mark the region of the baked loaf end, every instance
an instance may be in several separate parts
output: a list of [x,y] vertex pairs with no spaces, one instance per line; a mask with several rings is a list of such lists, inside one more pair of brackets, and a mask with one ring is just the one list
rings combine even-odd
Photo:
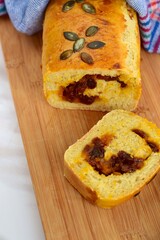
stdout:
[[[63,12],[62,9],[67,1],[65,0],[58,1],[51,1],[46,11],[44,23],[43,36],[43,49],[42,58],[43,80],[44,93],[47,100],[53,107],[61,108],[93,110],[109,111],[115,109],[122,109],[131,110],[135,109],[141,94],[140,65],[140,49],[139,32],[136,13],[127,5],[125,0],[110,0],[105,1],[97,0],[91,1],[96,13],[91,14],[84,11],[82,7],[82,3],[75,2],[73,7],[69,11]],[[82,42],[70,41],[64,36],[65,32],[69,32],[76,33]],[[98,31],[93,34],[93,31],[89,32],[89,36],[86,36],[86,29],[94,26]],[[95,41],[100,41],[102,45],[98,43],[98,47],[94,45],[94,49],[88,47],[88,44]],[[91,57],[85,56],[85,63],[81,56],[82,53],[89,54]],[[67,54],[62,54],[67,50],[71,51]],[[77,38],[72,36],[72,40]],[[83,47],[80,49],[81,43]]]
[[156,125],[141,117],[133,113],[123,110],[113,110],[102,118],[90,131],[74,144],[68,148],[64,156],[64,175],[73,186],[89,201],[103,208],[109,208],[117,205],[125,201],[140,192],[141,188],[153,178],[160,168],[160,129],[157,128]]

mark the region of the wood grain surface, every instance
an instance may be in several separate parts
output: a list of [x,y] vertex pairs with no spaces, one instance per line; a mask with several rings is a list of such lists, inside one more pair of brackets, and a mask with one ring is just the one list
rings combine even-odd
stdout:
[[[47,240],[116,240],[156,240],[160,239],[160,174],[157,174],[156,178],[144,188],[138,196],[112,209],[102,209],[95,206],[86,201],[69,183],[65,178],[63,174],[63,158],[65,150],[79,138],[85,134],[105,113],[99,112],[68,110],[61,110],[50,107],[44,98],[42,86],[41,59],[42,42],[40,33],[30,37],[17,32],[13,27],[7,17],[0,18],[0,37],[10,81],[11,88],[27,158],[40,213],[46,237]],[[160,103],[159,99],[160,91],[160,55],[146,53],[142,49],[141,62],[141,70],[143,85],[143,90],[141,99],[136,112],[154,122],[160,127]]]

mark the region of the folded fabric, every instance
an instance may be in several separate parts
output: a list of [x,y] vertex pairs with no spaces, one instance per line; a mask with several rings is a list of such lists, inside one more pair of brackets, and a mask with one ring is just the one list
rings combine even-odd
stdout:
[[[29,35],[31,35],[41,30],[42,28],[43,21],[44,15],[44,11],[49,1],[50,0],[4,0],[6,9],[9,16],[13,24],[17,30],[23,33],[25,33]],[[0,0],[1,4],[3,4],[3,0]]]
[[[44,11],[49,1],[49,0],[10,0],[5,0],[5,6],[4,5],[4,0],[0,0],[0,15],[5,14],[5,7],[13,24],[18,31],[31,35],[38,31],[42,29],[42,25],[44,16]],[[142,43],[144,49],[150,52],[160,53],[160,0],[126,0],[131,7],[137,11],[139,18],[139,23],[141,35]]]
[[4,0],[0,0],[0,16],[5,14],[6,12],[5,3],[4,5]]
[[160,53],[160,1],[158,0],[126,0],[130,6],[136,10],[139,16],[139,25],[141,34],[142,44],[146,51],[151,52]]

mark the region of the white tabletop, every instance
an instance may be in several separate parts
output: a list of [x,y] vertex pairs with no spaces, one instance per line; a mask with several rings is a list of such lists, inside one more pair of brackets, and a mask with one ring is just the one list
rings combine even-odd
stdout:
[[30,175],[26,158],[21,137],[14,106],[4,62],[2,51],[0,45],[0,240],[44,240],[45,238],[40,218],[34,193]]

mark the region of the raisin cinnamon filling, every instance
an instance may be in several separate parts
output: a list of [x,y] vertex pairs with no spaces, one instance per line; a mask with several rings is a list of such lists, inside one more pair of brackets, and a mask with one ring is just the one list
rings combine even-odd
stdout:
[[148,145],[152,150],[154,152],[159,152],[159,148],[156,143],[152,142],[153,141],[148,140],[148,136],[144,131],[137,129],[135,129],[131,130],[142,138],[145,139],[145,140]]
[[114,174],[121,174],[131,172],[133,172],[143,167],[144,163],[144,159],[140,158],[133,157],[129,154],[124,151],[119,151],[117,155],[113,155],[109,160],[105,160],[104,157],[105,151],[104,146],[105,148],[106,144],[103,140],[104,139],[96,138],[94,139],[93,139],[91,144],[86,146],[83,151],[86,156],[85,160],[97,171],[101,174],[103,174],[107,176],[113,173]]
[[91,78],[87,77],[89,78],[82,78],[80,81],[69,84],[66,88],[63,89],[63,95],[64,99],[70,102],[81,102],[81,103],[89,105],[93,103],[97,97],[95,96],[90,96],[84,95],[84,91],[88,88],[89,89],[93,89],[95,88],[97,84],[95,80]]
[[96,78],[100,80],[111,81],[118,81],[116,82],[120,83],[122,89],[123,88],[127,86],[127,84],[120,80],[119,77],[119,76],[114,77],[108,76],[103,76],[99,74],[95,76],[97,77]]
[[154,152],[159,152],[159,147],[154,143],[150,141],[146,140],[146,142],[152,150]]
[[74,82],[68,85],[67,87],[63,88],[63,97],[66,101],[73,102],[78,102],[89,105],[93,103],[98,97],[99,96],[88,96],[84,94],[85,90],[88,89],[92,89],[96,88],[97,84],[97,80],[112,81],[116,81],[121,84],[121,88],[123,88],[127,86],[123,81],[120,81],[118,75],[117,77],[103,76],[99,74],[96,75],[85,75],[82,79],[77,82]]

